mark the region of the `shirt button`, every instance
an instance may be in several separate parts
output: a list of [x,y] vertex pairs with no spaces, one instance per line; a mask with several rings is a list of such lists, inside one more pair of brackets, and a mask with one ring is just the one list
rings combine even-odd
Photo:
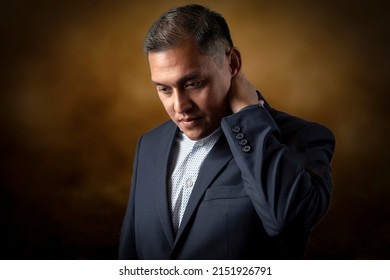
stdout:
[[249,145],[247,145],[243,147],[242,150],[242,151],[247,153],[248,152],[252,149],[251,148]]
[[244,138],[244,135],[242,133],[239,133],[236,135],[236,139],[240,140]]
[[234,127],[233,127],[232,131],[235,133],[241,132],[239,131],[241,130],[240,127],[236,126]]
[[187,188],[191,188],[193,186],[193,182],[191,178],[188,178],[186,182],[186,186]]
[[204,140],[199,140],[197,143],[197,144],[199,147],[203,147],[205,143],[204,144]]
[[243,139],[239,141],[239,143],[240,145],[245,146],[248,142],[248,140],[247,139]]

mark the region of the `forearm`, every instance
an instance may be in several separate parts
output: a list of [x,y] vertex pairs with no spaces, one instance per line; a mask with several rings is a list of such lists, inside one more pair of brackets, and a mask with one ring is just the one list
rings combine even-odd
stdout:
[[[265,108],[258,106],[251,106],[239,112],[227,117],[222,120],[222,127],[237,164],[241,170],[246,190],[269,235],[274,236],[283,234],[287,232],[301,233],[310,230],[321,219],[328,207],[332,185],[329,163],[333,149],[331,136],[307,142],[303,150],[291,144],[281,143],[280,131],[278,126]],[[307,137],[303,134],[310,134],[312,129],[309,124],[302,133],[301,137]],[[242,141],[241,136],[248,142]]]

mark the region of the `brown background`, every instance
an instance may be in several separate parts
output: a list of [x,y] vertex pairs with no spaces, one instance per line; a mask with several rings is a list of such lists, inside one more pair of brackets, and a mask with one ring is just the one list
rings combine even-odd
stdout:
[[[119,232],[128,196],[133,154],[138,136],[167,118],[149,79],[148,67],[142,51],[143,38],[152,21],[168,8],[187,3],[183,1],[94,1],[8,0],[0,3],[0,126],[1,130],[0,201],[0,256],[4,259],[115,259]],[[306,259],[381,259],[390,257],[389,193],[390,181],[388,138],[389,44],[389,27],[386,7],[379,1],[285,1],[229,1],[199,1],[223,14],[231,27],[233,40],[242,53],[246,75],[263,93],[272,106],[326,125],[336,134],[337,144],[333,165],[334,195],[328,215],[313,232]]]

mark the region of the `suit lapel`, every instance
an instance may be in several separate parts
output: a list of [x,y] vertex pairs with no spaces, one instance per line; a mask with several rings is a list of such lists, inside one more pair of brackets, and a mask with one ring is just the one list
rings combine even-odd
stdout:
[[157,172],[156,182],[162,182],[157,184],[156,197],[155,197],[160,219],[164,232],[171,247],[173,247],[175,235],[174,234],[169,203],[167,191],[167,176],[168,172],[169,160],[171,149],[174,143],[177,127],[174,123],[170,123],[173,125],[169,125],[164,133],[161,138],[160,146],[158,159],[162,162],[156,165],[161,166],[161,167]]
[[201,200],[205,192],[212,182],[222,169],[231,159],[233,157],[229,147],[226,139],[223,133],[220,138],[208,155],[202,165],[199,172],[196,183],[192,192],[189,200],[183,217],[181,223],[180,227],[177,233],[174,247],[177,245],[183,233],[186,229],[186,227],[190,226],[189,222]]

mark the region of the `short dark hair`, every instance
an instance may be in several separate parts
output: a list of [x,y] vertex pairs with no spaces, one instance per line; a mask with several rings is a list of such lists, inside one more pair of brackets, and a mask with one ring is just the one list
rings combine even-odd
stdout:
[[150,52],[154,53],[171,49],[180,46],[184,41],[193,39],[197,44],[201,53],[207,55],[213,55],[219,52],[227,52],[233,47],[233,43],[231,37],[228,25],[222,15],[203,6],[194,4],[193,4],[170,9],[159,17],[151,26],[144,41],[144,50],[147,55]]

